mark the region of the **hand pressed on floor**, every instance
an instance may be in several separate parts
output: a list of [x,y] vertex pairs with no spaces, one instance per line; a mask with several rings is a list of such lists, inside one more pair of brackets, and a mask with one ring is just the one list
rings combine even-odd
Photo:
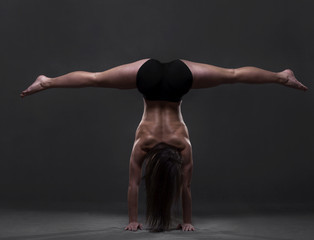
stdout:
[[125,228],[125,230],[136,231],[138,230],[136,229],[141,229],[142,231],[143,227],[142,224],[141,224],[137,222],[130,222]]
[[182,229],[182,231],[195,231],[195,229],[193,225],[189,223],[184,223],[182,224],[178,224],[177,229]]

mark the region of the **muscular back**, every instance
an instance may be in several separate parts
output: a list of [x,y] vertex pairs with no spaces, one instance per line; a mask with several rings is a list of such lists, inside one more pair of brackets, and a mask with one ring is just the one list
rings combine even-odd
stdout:
[[181,103],[171,103],[163,101],[150,101],[144,100],[144,112],[140,123],[136,131],[135,137],[135,141],[138,141],[142,150],[147,151],[155,145],[160,142],[164,142],[168,144],[172,145],[182,150],[190,144],[188,130],[183,120],[180,107]]

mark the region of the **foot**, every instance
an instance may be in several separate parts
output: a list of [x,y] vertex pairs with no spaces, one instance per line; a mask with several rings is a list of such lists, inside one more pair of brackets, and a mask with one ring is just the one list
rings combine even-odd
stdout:
[[26,90],[22,91],[20,95],[22,98],[28,95],[30,95],[37,92],[41,91],[48,88],[49,78],[43,75],[39,75],[33,84],[29,86]]
[[281,82],[283,85],[294,88],[306,91],[308,88],[297,80],[294,75],[293,71],[289,69],[283,70],[285,71],[280,72],[281,78],[282,79]]

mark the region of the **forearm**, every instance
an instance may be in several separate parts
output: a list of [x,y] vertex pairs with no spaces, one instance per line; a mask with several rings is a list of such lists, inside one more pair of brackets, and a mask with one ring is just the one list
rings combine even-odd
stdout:
[[128,188],[128,208],[129,222],[137,222],[138,214],[138,196],[139,186],[134,185],[130,185]]
[[61,88],[65,88],[70,87],[68,88],[74,87],[72,88],[89,87],[96,86],[96,74],[94,73],[82,71],[75,71],[58,77],[52,78],[47,79],[46,82],[43,83],[44,87],[49,88],[56,88],[60,87]]
[[283,75],[279,71],[278,73],[269,71],[254,67],[242,67],[240,68],[234,69],[234,77],[232,83],[236,82],[245,83],[281,83],[285,80]]
[[182,190],[182,201],[183,219],[183,223],[191,223],[192,221],[192,205],[191,188],[189,187],[184,187]]

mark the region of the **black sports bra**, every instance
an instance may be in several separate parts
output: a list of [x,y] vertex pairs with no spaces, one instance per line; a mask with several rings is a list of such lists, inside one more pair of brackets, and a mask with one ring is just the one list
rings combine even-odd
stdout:
[[136,82],[137,89],[142,93],[144,98],[148,100],[163,100],[173,102],[181,102],[182,96],[188,92],[192,86],[193,78],[191,71],[185,63],[179,59],[174,60],[170,62],[163,63],[155,59],[150,58],[140,67],[137,73]]

